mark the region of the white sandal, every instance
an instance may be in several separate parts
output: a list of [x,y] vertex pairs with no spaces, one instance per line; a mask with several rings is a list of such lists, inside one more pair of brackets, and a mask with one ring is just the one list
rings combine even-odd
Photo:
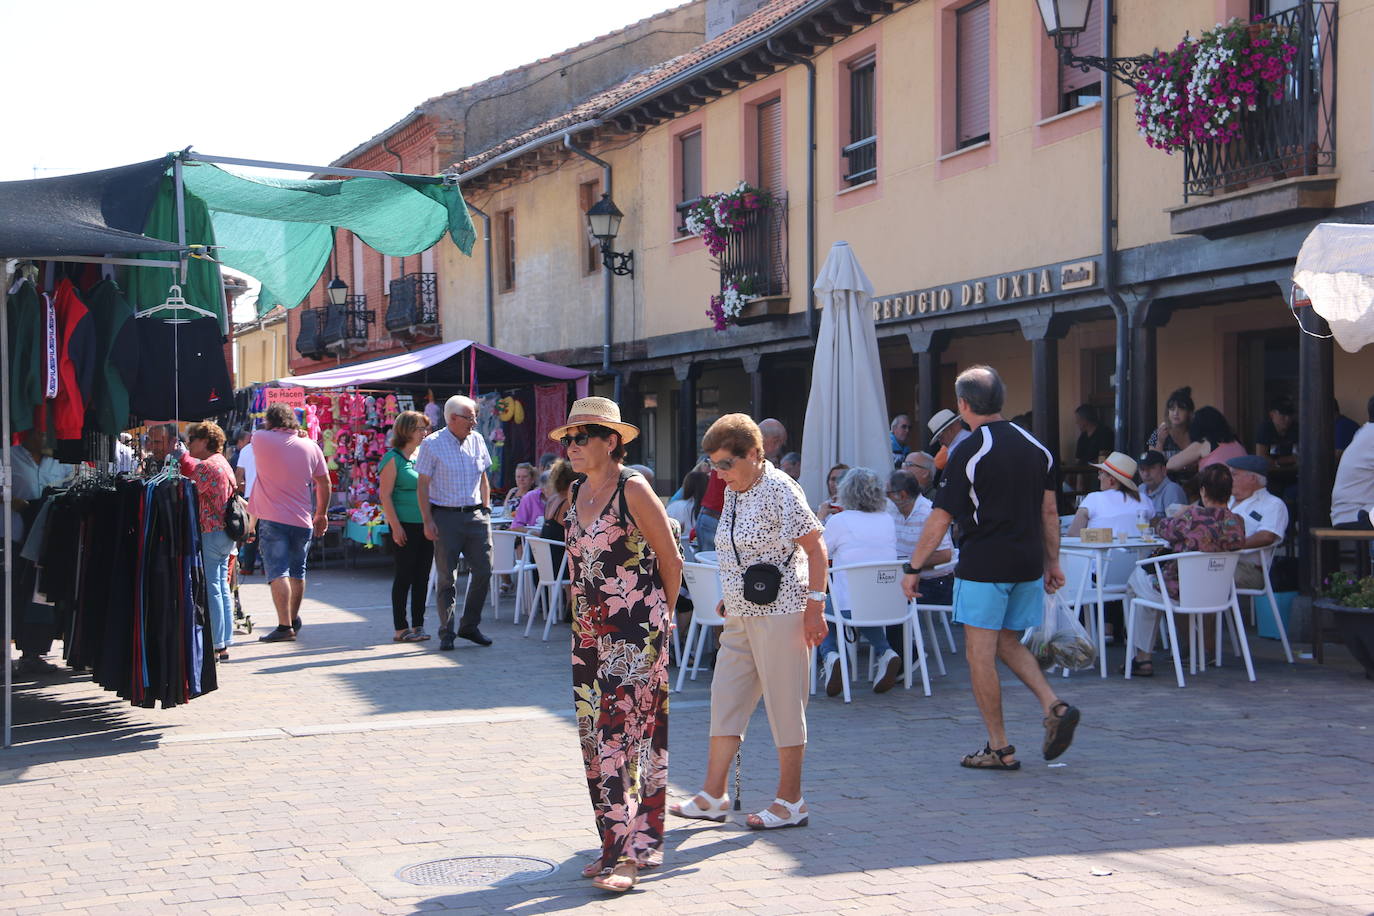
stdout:
[[720,798],[715,798],[702,791],[697,794],[708,801],[710,806],[706,808],[702,808],[697,804],[695,796],[686,803],[672,806],[669,810],[671,814],[687,819],[699,819],[717,822],[725,822],[731,802],[728,793]]
[[809,817],[809,812],[801,810],[805,803],[803,798],[794,803],[790,803],[781,798],[775,798],[774,803],[789,811],[789,817],[785,818],[780,817],[767,808],[755,813],[761,824],[747,823],[751,829],[760,830],[807,826]]

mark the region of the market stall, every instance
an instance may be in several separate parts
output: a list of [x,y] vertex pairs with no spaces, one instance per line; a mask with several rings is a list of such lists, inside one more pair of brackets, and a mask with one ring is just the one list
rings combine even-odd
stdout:
[[378,510],[377,462],[385,451],[391,424],[402,409],[422,410],[436,430],[443,425],[442,405],[452,394],[470,395],[478,404],[477,429],[487,442],[494,463],[489,476],[496,491],[512,486],[515,465],[560,450],[549,442],[548,433],[564,421],[571,400],[587,395],[590,373],[508,353],[467,339],[439,344],[395,356],[309,374],[282,378],[263,390],[262,398],[288,398],[300,410],[304,426],[320,444],[348,514],[345,536],[366,546],[375,546],[386,531]]

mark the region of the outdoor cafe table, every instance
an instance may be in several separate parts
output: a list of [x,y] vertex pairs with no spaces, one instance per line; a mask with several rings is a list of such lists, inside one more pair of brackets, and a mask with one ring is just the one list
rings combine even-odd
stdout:
[[1145,540],[1137,537],[1107,542],[1083,542],[1077,537],[1061,537],[1060,541],[1061,549],[1084,550],[1092,551],[1094,563],[1094,574],[1097,612],[1092,621],[1092,626],[1096,631],[1101,677],[1107,678],[1107,669],[1105,635],[1105,603],[1103,583],[1106,552],[1111,549],[1128,549],[1136,552],[1139,557],[1164,544],[1159,539]]

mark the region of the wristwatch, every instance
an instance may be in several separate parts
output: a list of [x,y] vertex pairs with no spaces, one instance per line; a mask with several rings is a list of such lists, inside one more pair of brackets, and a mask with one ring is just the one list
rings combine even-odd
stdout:
[[825,591],[810,591],[807,595],[808,599],[823,603],[826,599],[827,595]]
[[909,575],[920,575],[920,570],[914,567],[908,562],[903,562],[903,573]]

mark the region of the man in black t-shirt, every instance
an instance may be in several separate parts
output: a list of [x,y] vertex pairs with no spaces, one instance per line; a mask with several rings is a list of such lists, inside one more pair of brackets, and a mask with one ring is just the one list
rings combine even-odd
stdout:
[[903,588],[909,598],[919,597],[920,571],[952,522],[957,524],[961,535],[954,590],[955,621],[963,623],[973,691],[988,732],[985,748],[962,758],[963,767],[1019,770],[1014,748],[1006,741],[997,659],[1001,659],[1040,700],[1044,713],[1045,736],[1042,751],[1049,761],[1067,750],[1080,717],[1078,709],[1058,699],[1031,652],[1020,642],[1022,632],[1042,622],[1045,593],[1055,592],[1066,581],[1058,563],[1059,525],[1056,502],[1056,469],[1051,453],[1029,433],[1000,416],[1006,389],[994,368],[976,365],[960,374],[955,382],[960,416],[973,432],[953,450],[934,499],[934,507],[905,569]]

